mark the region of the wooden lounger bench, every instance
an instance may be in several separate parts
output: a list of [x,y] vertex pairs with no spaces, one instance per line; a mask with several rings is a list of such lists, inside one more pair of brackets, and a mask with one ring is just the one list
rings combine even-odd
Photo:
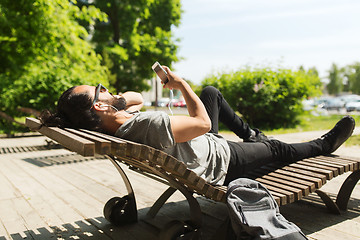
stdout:
[[[184,163],[161,151],[145,145],[128,141],[112,136],[88,130],[62,129],[55,127],[43,127],[39,129],[40,121],[33,118],[26,118],[26,124],[30,129],[35,130],[50,138],[70,150],[84,156],[93,156],[97,154],[106,155],[118,170],[127,187],[128,195],[122,198],[114,197],[105,204],[104,211],[105,218],[115,225],[137,221],[137,214],[135,196],[129,180],[119,163],[124,163],[134,170],[162,182],[166,182],[170,187],[162,194],[150,209],[147,216],[154,217],[170,196],[178,189],[185,196],[189,204],[192,229],[199,229],[201,225],[201,210],[199,204],[193,195],[195,193],[218,202],[225,202],[227,187],[223,186],[214,186],[209,184],[203,179],[187,168]],[[313,192],[317,192],[331,212],[338,213],[342,210],[346,210],[351,193],[360,178],[360,160],[352,158],[331,155],[305,159],[297,162],[285,165],[278,163],[268,165],[249,173],[248,177],[257,180],[267,187],[279,205],[284,205],[301,199]],[[351,175],[345,180],[339,192],[335,202],[325,193],[319,189],[329,180],[348,171],[352,171]],[[179,230],[178,227],[174,227],[166,233],[170,236]]]

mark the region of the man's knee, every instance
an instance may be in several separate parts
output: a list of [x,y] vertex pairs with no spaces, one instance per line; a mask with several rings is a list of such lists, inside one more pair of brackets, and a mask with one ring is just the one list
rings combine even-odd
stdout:
[[214,96],[218,95],[219,91],[218,89],[212,86],[207,86],[205,87],[204,87],[201,93],[202,96]]

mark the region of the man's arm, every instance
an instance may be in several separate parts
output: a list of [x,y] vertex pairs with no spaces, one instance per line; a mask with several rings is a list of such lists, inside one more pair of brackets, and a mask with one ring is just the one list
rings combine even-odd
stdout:
[[142,95],[140,93],[131,91],[128,91],[119,96],[125,98],[126,102],[126,106],[125,110],[128,111],[136,111],[141,109],[144,103]]
[[189,116],[170,116],[170,121],[172,132],[176,142],[185,142],[204,134],[208,132],[211,128],[211,121],[202,102],[199,98],[193,91],[187,82],[170,71],[170,68],[164,67],[168,74],[169,82],[163,86],[170,89],[176,89],[180,90],[184,98],[187,105]]

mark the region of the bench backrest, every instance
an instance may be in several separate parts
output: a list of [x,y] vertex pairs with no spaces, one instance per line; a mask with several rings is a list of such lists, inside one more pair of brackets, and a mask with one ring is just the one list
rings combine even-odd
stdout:
[[119,160],[127,165],[143,172],[152,174],[160,172],[169,176],[168,177],[182,184],[189,191],[199,194],[216,201],[225,202],[226,190],[226,186],[213,186],[209,184],[203,179],[187,168],[183,162],[164,152],[146,145],[125,140],[120,138],[97,132],[83,129],[78,129],[51,127],[41,126],[41,122],[37,119],[31,118],[26,118],[26,125],[31,129],[39,132],[57,142],[66,148],[83,156],[93,156],[96,154],[116,156]]

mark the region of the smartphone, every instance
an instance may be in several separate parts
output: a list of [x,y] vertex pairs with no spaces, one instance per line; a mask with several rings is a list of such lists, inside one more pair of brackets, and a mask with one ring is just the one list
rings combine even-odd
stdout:
[[155,62],[152,67],[153,71],[157,74],[160,79],[161,79],[162,83],[166,84],[169,80],[168,81],[167,73],[162,67],[159,63],[160,62]]

